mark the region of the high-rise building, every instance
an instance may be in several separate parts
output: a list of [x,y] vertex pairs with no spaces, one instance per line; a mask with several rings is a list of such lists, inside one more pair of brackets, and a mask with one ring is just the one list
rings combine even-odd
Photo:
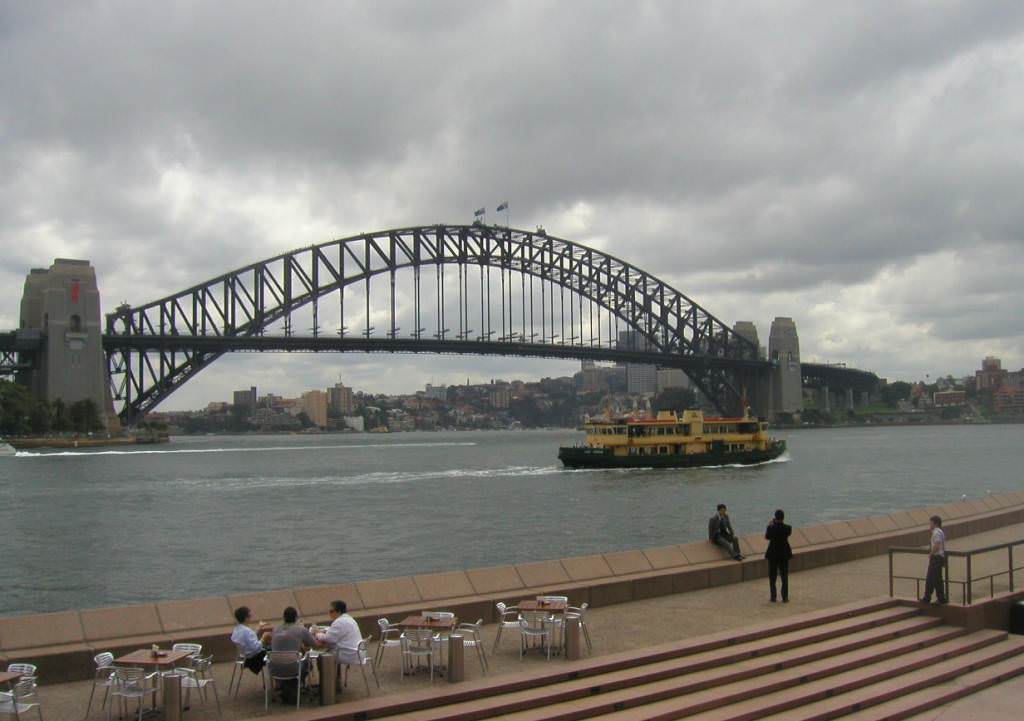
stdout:
[[1001,367],[1001,359],[992,356],[988,356],[983,359],[981,370],[975,372],[976,386],[977,390],[994,390],[1000,387],[1003,383],[1007,376],[1007,371]]
[[668,388],[689,388],[690,382],[684,371],[674,368],[661,368],[656,371],[657,383],[657,392],[659,393]]
[[442,385],[436,386],[428,383],[425,387],[425,396],[430,399],[443,401],[447,400],[447,386]]
[[327,427],[327,395],[324,391],[316,390],[311,390],[302,394],[300,402],[301,409],[315,426],[322,428]]
[[[652,394],[657,392],[657,367],[653,365],[633,363],[625,363],[627,392],[633,394]],[[619,350],[632,351],[647,351],[652,349],[650,342],[635,330],[619,331],[617,346]]]
[[251,386],[248,390],[237,390],[233,392],[233,405],[236,409],[243,410],[250,414],[257,408],[257,390],[255,386]]
[[328,405],[331,415],[337,417],[353,415],[355,410],[355,403],[352,389],[339,382],[332,387],[327,389]]

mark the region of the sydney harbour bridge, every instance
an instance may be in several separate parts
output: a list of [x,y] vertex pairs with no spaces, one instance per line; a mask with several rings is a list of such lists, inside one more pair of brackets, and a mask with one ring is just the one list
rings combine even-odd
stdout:
[[468,354],[616,361],[682,369],[706,400],[724,413],[737,413],[746,405],[768,416],[801,399],[783,398],[786,385],[813,386],[850,397],[864,397],[878,382],[873,373],[843,367],[803,363],[789,351],[763,353],[751,323],[732,327],[656,276],[600,250],[551,236],[542,229],[531,231],[476,223],[471,225],[432,225],[366,233],[293,250],[223,274],[166,297],[135,306],[123,304],[101,319],[94,271],[87,261],[56,261],[49,271],[36,269],[27,277],[19,330],[0,334],[0,374],[14,375],[45,397],[95,396],[99,386],[124,423],[133,424],[206,367],[228,352],[330,352]]

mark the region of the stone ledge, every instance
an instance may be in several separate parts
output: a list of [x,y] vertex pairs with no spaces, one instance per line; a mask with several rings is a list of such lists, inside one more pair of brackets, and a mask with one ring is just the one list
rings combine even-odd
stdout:
[[[497,601],[511,602],[541,594],[568,595],[572,604],[609,605],[764,577],[768,569],[763,557],[765,543],[759,533],[741,537],[741,550],[750,556],[743,562],[732,561],[716,546],[703,542],[488,568],[329,585],[131,606],[0,618],[0,662],[26,661],[36,663],[49,679],[75,680],[93,677],[93,654],[103,651],[128,651],[154,643],[199,642],[219,659],[230,660],[235,652],[228,637],[234,623],[230,610],[239,605],[249,605],[257,619],[276,621],[283,607],[292,604],[309,620],[326,620],[326,605],[336,597],[347,601],[364,634],[377,632],[377,618],[390,615],[392,622],[427,609],[454,611],[461,620],[495,622]],[[927,527],[916,520],[940,513],[949,538],[957,538],[1024,521],[1024,491],[1016,491],[988,500],[898,511],[891,514],[794,529],[791,541],[795,551],[791,569],[795,571],[882,554],[891,546],[926,544]],[[124,631],[124,621],[130,626],[128,635],[115,635]],[[441,597],[445,588],[459,595]]]

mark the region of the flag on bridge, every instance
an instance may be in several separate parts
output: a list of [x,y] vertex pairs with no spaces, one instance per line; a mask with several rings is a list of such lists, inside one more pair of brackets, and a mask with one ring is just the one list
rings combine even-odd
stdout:
[[486,208],[482,207],[473,212],[475,217],[480,217],[484,215],[485,213],[485,209]]
[[504,201],[496,208],[496,212],[500,212],[504,210],[508,210],[509,205],[508,201]]

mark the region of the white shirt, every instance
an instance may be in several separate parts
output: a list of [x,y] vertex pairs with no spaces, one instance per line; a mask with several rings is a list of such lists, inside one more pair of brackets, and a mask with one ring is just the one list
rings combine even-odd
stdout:
[[244,624],[237,624],[231,635],[231,641],[238,647],[240,652],[247,658],[258,652],[265,650],[263,646],[254,630]]
[[345,613],[335,618],[325,633],[325,642],[337,652],[340,658],[343,651],[354,651],[362,640],[361,632],[356,621],[349,614]]
[[937,547],[938,551],[935,555],[941,556],[945,556],[945,540],[944,533],[941,528],[937,527],[932,531],[931,542],[932,547]]

